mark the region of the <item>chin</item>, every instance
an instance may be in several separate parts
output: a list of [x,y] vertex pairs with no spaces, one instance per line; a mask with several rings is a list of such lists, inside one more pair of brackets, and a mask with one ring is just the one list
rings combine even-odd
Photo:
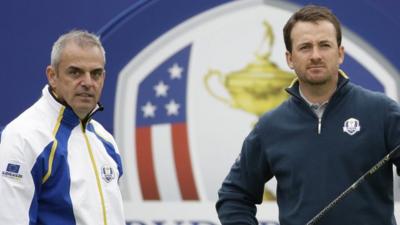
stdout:
[[81,106],[77,106],[75,107],[76,111],[81,113],[82,114],[87,114],[92,111],[93,108],[94,110],[94,106],[90,105],[79,105]]
[[327,84],[329,80],[325,79],[323,80],[308,80],[307,83],[310,83],[308,84],[316,86],[319,85],[323,85]]
[[325,74],[313,74],[308,76],[308,79],[306,79],[307,82],[311,84],[323,84],[328,83],[331,79],[330,77]]

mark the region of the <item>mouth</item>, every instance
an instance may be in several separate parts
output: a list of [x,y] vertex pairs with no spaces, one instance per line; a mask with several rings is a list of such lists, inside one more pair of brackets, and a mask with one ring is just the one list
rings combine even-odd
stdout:
[[309,69],[321,69],[326,67],[323,65],[312,65],[307,67]]
[[325,70],[325,66],[321,65],[314,65],[307,67],[307,71],[308,69],[309,73],[315,74],[319,73],[317,74],[324,72]]
[[84,98],[92,98],[95,96],[93,94],[87,93],[80,93],[76,94],[76,96]]

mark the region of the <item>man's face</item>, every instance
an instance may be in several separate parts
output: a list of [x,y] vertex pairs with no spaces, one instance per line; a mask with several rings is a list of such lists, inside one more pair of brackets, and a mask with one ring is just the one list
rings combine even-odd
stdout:
[[336,36],[336,32],[333,24],[327,21],[318,21],[317,23],[307,22],[297,22],[294,26],[291,33],[292,47],[292,52],[286,52],[286,56],[287,62],[290,68],[294,69],[299,79],[300,84],[311,85],[321,85],[326,84],[332,81],[336,81],[336,79],[332,79],[338,74],[339,65],[343,62],[344,56],[344,50],[342,46],[338,47]]
[[52,87],[58,99],[67,103],[82,120],[87,115],[95,108],[100,97],[104,82],[105,76],[104,66],[105,62],[101,50],[96,46],[80,47],[72,41],[66,45],[61,54],[60,61],[58,68],[53,68],[52,66],[48,66],[46,71],[50,86]]

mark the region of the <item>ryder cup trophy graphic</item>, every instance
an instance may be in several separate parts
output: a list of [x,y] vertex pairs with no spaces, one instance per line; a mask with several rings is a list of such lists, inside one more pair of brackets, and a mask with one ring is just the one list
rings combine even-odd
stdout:
[[[267,111],[277,106],[281,103],[288,97],[284,89],[289,86],[294,77],[294,74],[281,70],[274,62],[270,61],[271,49],[273,45],[274,38],[271,26],[267,22],[263,22],[266,29],[265,38],[268,44],[268,49],[266,53],[256,53],[256,57],[254,61],[248,64],[244,69],[226,74],[224,74],[218,70],[211,70],[204,76],[205,86],[210,95],[234,108],[240,109],[255,115],[260,116]],[[209,81],[212,77],[217,77],[222,84],[231,96],[231,99],[223,98],[212,90]]]
[[[265,36],[264,40],[267,44],[267,51],[259,54],[260,50],[255,54],[256,56],[254,61],[249,63],[246,67],[240,70],[224,74],[218,70],[212,69],[205,75],[204,80],[205,86],[210,95],[233,108],[243,110],[258,117],[282,103],[288,96],[284,89],[289,86],[294,78],[294,74],[281,70],[276,64],[270,60],[271,51],[274,41],[274,36],[271,25],[268,22],[264,21],[265,31]],[[223,97],[211,88],[210,81],[213,78],[217,78],[230,95],[230,98]],[[264,200],[275,200],[274,194],[266,188],[264,195]]]

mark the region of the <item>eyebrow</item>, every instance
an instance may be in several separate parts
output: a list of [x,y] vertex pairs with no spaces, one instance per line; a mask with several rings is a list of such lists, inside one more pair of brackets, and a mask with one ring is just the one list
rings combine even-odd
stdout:
[[79,67],[74,66],[70,66],[65,69],[68,71],[75,70],[82,71],[84,70]]
[[323,40],[318,43],[331,43],[329,44],[334,43],[332,41],[328,40]]
[[[70,66],[65,69],[68,71],[73,70],[84,71],[85,71],[85,70],[79,67],[75,66]],[[97,68],[96,68],[89,71],[90,72],[94,72],[103,71],[101,72],[105,71],[105,69],[101,67]]]
[[106,70],[103,68],[96,68],[90,71],[91,72],[103,72]]
[[[305,41],[300,43],[296,46],[304,46],[310,45],[314,44],[310,41]],[[322,40],[317,43],[319,44],[324,43],[328,43],[332,44],[333,42],[329,40]]]

